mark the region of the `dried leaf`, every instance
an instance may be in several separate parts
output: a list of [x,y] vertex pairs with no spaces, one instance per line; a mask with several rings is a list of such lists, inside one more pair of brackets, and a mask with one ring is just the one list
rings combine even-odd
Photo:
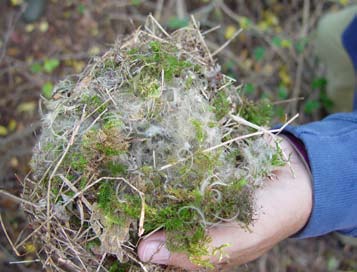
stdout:
[[17,112],[22,113],[30,113],[32,114],[36,109],[36,102],[34,101],[30,101],[28,102],[24,102],[20,104],[17,108]]
[[0,136],[6,136],[8,133],[8,131],[6,127],[1,125],[0,126]]

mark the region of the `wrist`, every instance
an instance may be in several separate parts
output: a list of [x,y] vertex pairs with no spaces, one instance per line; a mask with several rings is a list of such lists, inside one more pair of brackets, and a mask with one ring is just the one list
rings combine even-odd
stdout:
[[294,213],[293,218],[293,223],[290,235],[292,235],[301,230],[307,223],[311,214],[312,208],[312,177],[309,165],[304,156],[291,140],[291,139],[283,135],[281,137],[281,146],[286,155],[290,158],[284,170],[280,175],[280,181],[287,185],[287,195],[291,197],[291,201],[287,201],[292,208],[291,212]]

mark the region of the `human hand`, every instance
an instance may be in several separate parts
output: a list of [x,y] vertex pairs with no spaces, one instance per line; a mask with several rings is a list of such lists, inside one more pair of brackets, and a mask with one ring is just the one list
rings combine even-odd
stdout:
[[[312,193],[310,176],[301,159],[294,149],[286,139],[282,138],[281,147],[286,154],[291,154],[290,163],[275,172],[277,179],[267,180],[264,186],[256,191],[255,195],[256,205],[256,219],[251,227],[249,231],[243,228],[237,223],[226,223],[207,229],[208,235],[212,238],[209,247],[214,248],[227,244],[230,246],[223,248],[224,258],[220,259],[216,256],[206,256],[219,271],[230,267],[248,262],[257,258],[262,255],[276,244],[294,234],[304,227],[309,217],[312,207]],[[138,249],[139,258],[144,262],[149,262],[166,265],[170,265],[189,270],[195,270],[199,268],[192,264],[186,255],[178,253],[170,253],[165,246],[165,231],[159,231],[140,242]],[[290,172],[292,168],[294,175]]]

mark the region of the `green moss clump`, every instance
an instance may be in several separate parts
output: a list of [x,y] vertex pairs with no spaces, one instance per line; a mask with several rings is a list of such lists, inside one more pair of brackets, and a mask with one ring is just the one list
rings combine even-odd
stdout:
[[100,156],[109,157],[117,156],[126,153],[129,147],[128,143],[121,134],[120,130],[115,127],[105,127],[102,129],[92,129],[86,133],[83,137],[82,142],[83,149],[86,154],[93,154],[93,151],[96,151]]
[[127,173],[127,166],[123,164],[118,162],[109,161],[103,166],[104,172],[111,176],[125,176]]
[[128,50],[127,53],[131,61],[140,62],[142,67],[139,73],[130,80],[130,84],[134,90],[135,94],[145,98],[148,97],[158,97],[160,94],[160,85],[162,78],[162,72],[164,77],[165,82],[171,82],[175,76],[179,77],[185,69],[189,68],[193,65],[189,61],[180,59],[177,56],[178,49],[170,44],[163,44],[157,41],[150,41],[147,46],[140,48],[136,48]]
[[284,157],[282,150],[279,144],[276,141],[275,146],[276,151],[272,156],[271,161],[271,165],[275,167],[281,167],[285,165],[286,165],[287,161]]
[[97,95],[83,95],[81,99],[82,99],[83,105],[84,103],[87,107],[87,111],[92,111],[97,110],[98,113],[103,113],[107,108],[106,103]]
[[130,264],[128,263],[121,263],[117,261],[116,261],[110,266],[109,271],[110,272],[126,272],[130,270]]
[[103,210],[103,212],[107,221],[106,223],[112,224],[116,224],[120,225],[123,223],[120,217],[117,212],[117,201],[118,203],[117,198],[113,183],[108,181],[106,181],[100,185],[98,195],[97,202],[98,200],[98,207]]
[[190,121],[194,127],[196,131],[196,138],[199,143],[205,142],[204,141],[206,137],[206,133],[203,127],[203,125],[199,120],[195,119],[194,119]]
[[238,112],[240,116],[246,119],[246,120],[259,126],[269,126],[272,119],[274,113],[273,108],[271,104],[268,100],[264,99],[256,103],[248,100],[244,101],[242,107],[239,108]]
[[71,156],[69,164],[72,166],[73,170],[78,171],[82,173],[83,173],[88,165],[88,161],[83,154],[78,152],[73,152],[75,153],[71,153],[67,156]]
[[103,117],[103,123],[104,121],[103,127],[105,130],[116,129],[121,129],[123,125],[123,123],[118,116],[111,114],[105,114]]
[[[166,231],[168,250],[187,254],[192,262],[206,268],[213,267],[205,256],[214,255],[223,257],[223,249],[229,245],[210,248],[207,229],[223,222],[234,221],[246,227],[252,222],[254,212],[253,197],[254,189],[264,185],[265,180],[272,175],[273,171],[285,164],[280,146],[272,146],[259,136],[248,138],[253,129],[231,116],[231,112],[259,126],[268,126],[272,115],[272,106],[266,101],[254,103],[240,96],[231,79],[221,73],[202,43],[202,36],[193,28],[178,30],[169,37],[165,34],[160,35],[158,28],[148,32],[149,23],[145,29],[140,29],[122,43],[91,63],[78,80],[76,85],[67,90],[72,94],[50,102],[51,112],[46,116],[40,143],[35,151],[33,162],[35,178],[41,183],[39,187],[32,182],[25,188],[34,188],[34,192],[24,192],[35,203],[42,203],[43,199],[49,200],[48,207],[55,207],[49,222],[50,228],[42,228],[52,233],[37,238],[52,245],[44,248],[87,248],[88,252],[77,251],[89,271],[96,270],[99,265],[92,260],[100,255],[109,257],[101,262],[107,271],[136,271],[140,269],[135,256],[135,246],[141,236],[162,228]],[[59,256],[75,266],[79,265],[78,258],[71,253],[62,252]],[[40,214],[32,218],[33,225],[39,225],[38,218],[43,219],[43,209]],[[161,271],[159,266],[141,264],[157,271]],[[49,171],[56,171],[52,181],[48,182]],[[57,229],[64,230],[60,239],[56,239]],[[92,246],[87,242],[99,238],[99,243]],[[49,198],[47,192],[42,185],[51,185]],[[74,201],[66,207],[61,207],[69,198]],[[48,251],[46,256],[52,258],[54,251]],[[70,228],[61,228],[63,224],[69,224]],[[79,191],[81,196],[71,199]],[[57,209],[62,213],[57,216]]]
[[231,108],[230,103],[228,99],[228,96],[222,91],[221,91],[217,93],[213,101],[214,112],[217,120],[221,120],[222,118],[228,114]]

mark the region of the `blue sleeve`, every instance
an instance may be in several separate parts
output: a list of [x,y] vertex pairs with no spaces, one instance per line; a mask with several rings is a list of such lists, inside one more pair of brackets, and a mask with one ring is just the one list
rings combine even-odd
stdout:
[[[357,77],[357,24],[357,16],[354,17],[354,18],[344,31],[341,38],[342,39],[342,43],[350,58],[353,64],[354,69]],[[357,90],[356,90],[354,95],[354,99],[353,104],[354,110],[357,110]]]
[[357,16],[355,16],[351,22],[347,27],[343,33],[342,36],[342,43],[350,58],[353,64],[355,71],[357,70],[357,48],[356,50],[357,42]]
[[350,113],[340,113],[332,115],[320,121],[296,127],[292,126],[287,127],[284,131],[292,134],[303,142],[307,151],[313,178],[313,207],[311,216],[305,227],[301,231],[295,235],[295,238],[304,238],[320,236],[332,232],[336,231],[343,234],[357,237],[357,111]]

